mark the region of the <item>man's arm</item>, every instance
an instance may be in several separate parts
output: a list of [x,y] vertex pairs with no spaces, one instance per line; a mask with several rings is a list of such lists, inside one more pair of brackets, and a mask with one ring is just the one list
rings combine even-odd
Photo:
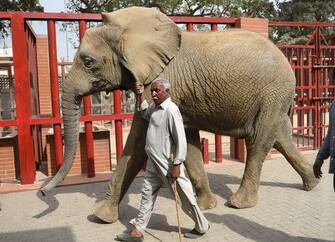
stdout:
[[319,151],[316,157],[313,167],[314,174],[316,178],[320,178],[322,177],[322,173],[321,168],[323,164],[325,159],[329,158],[330,154],[330,149],[331,149],[330,145],[331,135],[332,129],[335,129],[333,121],[334,122],[333,118],[335,110],[335,101],[333,101],[330,107],[329,112],[329,126],[327,134],[324,140],[323,141]]
[[318,153],[315,160],[313,167],[313,171],[316,178],[320,178],[322,177],[322,173],[321,168],[323,164],[325,159],[327,159],[330,155],[330,140],[329,129],[327,135],[328,136],[326,136]]
[[169,116],[169,130],[176,148],[176,150],[173,163],[173,168],[171,172],[171,175],[173,179],[177,179],[179,177],[180,173],[180,164],[184,162],[186,158],[187,150],[187,144],[185,132],[182,117],[180,113],[179,109],[173,109]]
[[144,86],[142,83],[138,82],[137,81],[135,87],[135,91],[137,98],[137,102],[138,106],[137,108],[141,113],[141,115],[144,119],[149,120],[151,115],[151,111],[149,110],[149,106],[143,94],[144,90]]
[[324,160],[328,158],[329,158],[330,154],[330,139],[329,130],[327,134],[327,135],[324,140],[318,153],[316,157],[315,162],[321,165],[322,165]]

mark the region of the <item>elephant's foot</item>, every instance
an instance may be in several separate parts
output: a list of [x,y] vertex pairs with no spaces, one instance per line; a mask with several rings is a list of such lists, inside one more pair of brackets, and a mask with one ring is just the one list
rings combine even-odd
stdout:
[[96,216],[103,221],[109,223],[113,223],[117,221],[118,219],[118,208],[117,206],[113,206],[110,200],[103,200],[95,204],[94,211],[95,216]]
[[244,190],[239,189],[237,192],[230,197],[229,202],[232,207],[239,208],[248,208],[253,207],[257,204],[258,198],[257,192],[249,192],[249,193]]
[[197,202],[200,209],[203,210],[209,209],[213,208],[217,206],[217,200],[213,193],[206,193],[208,194],[204,194],[197,196]]
[[303,185],[305,190],[308,191],[312,190],[315,187],[319,184],[320,180],[320,179],[314,177],[314,174],[313,176],[303,179]]

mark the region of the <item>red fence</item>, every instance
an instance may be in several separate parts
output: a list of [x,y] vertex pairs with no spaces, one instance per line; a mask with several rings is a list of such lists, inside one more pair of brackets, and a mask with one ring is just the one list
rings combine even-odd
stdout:
[[312,27],[314,30],[309,39],[304,45],[278,45],[288,59],[295,73],[297,82],[296,89],[295,104],[293,108],[292,122],[293,126],[293,138],[295,142],[300,150],[313,149],[319,148],[326,133],[328,125],[328,111],[331,101],[335,99],[335,77],[334,73],[335,69],[335,39],[327,39],[322,32],[329,27],[335,27],[335,23],[301,23],[283,22],[279,23],[273,22],[268,24],[271,26]]

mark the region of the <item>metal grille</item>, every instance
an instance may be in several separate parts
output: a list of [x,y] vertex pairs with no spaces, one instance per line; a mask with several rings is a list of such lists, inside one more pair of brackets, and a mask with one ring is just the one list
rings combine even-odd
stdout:
[[328,45],[321,33],[320,28],[316,28],[309,41],[304,45],[282,45],[278,46],[288,59],[295,74],[296,78],[296,88],[295,103],[293,109],[293,114],[291,118],[293,127],[292,131],[294,140],[300,150],[319,148],[325,135],[326,135],[329,121],[328,116],[328,111],[330,104],[334,99],[335,89],[334,69],[335,65],[335,46]]
[[9,91],[10,87],[10,81],[8,77],[9,76],[0,75],[0,88],[1,92],[7,90],[5,91]]

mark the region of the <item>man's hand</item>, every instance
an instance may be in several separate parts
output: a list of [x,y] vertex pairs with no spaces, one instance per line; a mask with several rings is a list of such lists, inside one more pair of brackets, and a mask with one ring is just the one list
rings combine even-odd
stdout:
[[173,165],[173,167],[171,173],[172,180],[175,181],[180,175],[180,164],[176,165]]
[[144,85],[142,83],[138,82],[136,82],[135,85],[135,93],[137,97],[137,110],[140,111],[140,108],[141,104],[144,100],[144,96],[142,95],[144,91]]
[[317,164],[314,164],[313,169],[314,174],[316,178],[321,178],[322,176],[321,165]]
[[137,95],[141,95],[144,91],[144,85],[140,82],[136,82],[135,87],[135,92]]

